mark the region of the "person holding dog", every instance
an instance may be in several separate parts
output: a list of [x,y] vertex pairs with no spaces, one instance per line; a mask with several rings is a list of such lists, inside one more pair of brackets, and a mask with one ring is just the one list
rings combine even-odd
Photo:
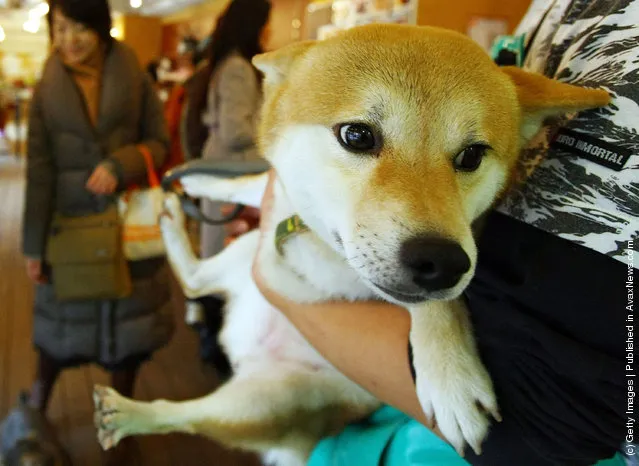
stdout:
[[[322,355],[350,378],[393,407],[385,407],[363,423],[348,427],[342,434],[321,442],[310,459],[309,466],[341,465],[373,450],[379,453],[380,464],[453,466],[468,464],[485,466],[620,465],[636,451],[626,434],[627,386],[625,350],[628,295],[624,287],[638,267],[628,259],[639,238],[639,199],[636,188],[639,166],[639,139],[633,110],[639,102],[636,77],[639,48],[636,41],[639,1],[536,0],[517,31],[525,36],[524,67],[551,77],[607,89],[613,95],[613,105],[550,124],[524,149],[520,183],[488,217],[478,239],[479,259],[476,276],[464,295],[474,326],[480,353],[493,379],[503,421],[492,426],[480,456],[468,449],[463,459],[433,433],[438,431],[423,414],[415,392],[408,339],[411,318],[403,309],[386,303],[335,303],[299,305],[266,288],[259,269],[254,268],[254,278],[267,300],[284,314]],[[227,226],[229,240],[255,227],[260,211],[247,208],[243,218]],[[271,194],[268,188],[261,209],[261,226],[267,229]]]
[[[115,272],[91,277],[79,271],[74,283],[61,273],[64,267],[76,262],[99,268],[108,264],[112,257],[122,257],[121,241],[106,226],[117,223],[116,195],[132,183],[144,185],[147,174],[144,151],[156,169],[163,165],[169,144],[162,108],[149,77],[140,66],[133,50],[111,38],[111,15],[107,0],[51,0],[48,19],[53,50],[44,67],[42,78],[36,88],[30,116],[26,200],[23,222],[23,247],[28,275],[36,285],[34,313],[33,342],[38,352],[37,375],[30,394],[30,405],[45,413],[54,384],[63,368],[94,362],[111,372],[113,385],[132,396],[139,367],[153,352],[169,343],[174,327],[170,301],[168,269],[163,258],[129,262],[122,260]],[[59,236],[53,254],[54,220],[57,228],[73,224],[86,230],[77,243],[61,242],[64,236]],[[71,299],[61,298],[61,282],[66,282],[67,290],[86,297]],[[112,281],[124,284],[117,293],[104,293],[104,286]]]

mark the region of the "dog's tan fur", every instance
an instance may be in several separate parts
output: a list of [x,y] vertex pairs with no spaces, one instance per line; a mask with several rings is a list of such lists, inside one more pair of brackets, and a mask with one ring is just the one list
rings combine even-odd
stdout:
[[[451,171],[448,158],[459,152],[470,129],[492,143],[491,159],[499,168],[496,181],[503,184],[501,191],[505,190],[522,142],[521,128],[530,129],[524,138],[532,137],[546,117],[560,113],[605,105],[610,96],[603,90],[586,90],[539,77],[513,67],[502,68],[503,73],[496,72],[496,66],[488,60],[478,46],[456,32],[435,28],[373,27],[356,29],[340,39],[318,43],[307,42],[255,58],[255,64],[266,72],[266,93],[261,130],[262,151],[267,155],[278,134],[292,123],[331,127],[339,122],[367,120],[363,111],[375,107],[384,107],[388,124],[384,126],[393,144],[384,149],[363,199],[371,205],[378,206],[378,199],[401,199],[402,216],[422,222],[432,218],[431,227],[453,238],[463,229],[459,224],[473,218],[495,201],[494,196],[482,196],[482,185],[486,177],[460,176]],[[477,199],[466,213],[460,210],[461,196]],[[463,220],[456,220],[451,211],[466,216]],[[290,94],[308,97],[303,99],[285,98]],[[277,73],[274,79],[268,73],[275,68]]]
[[[477,45],[458,33],[437,29],[386,25],[355,28],[326,41],[300,43],[254,58],[255,65],[265,73],[265,98],[260,128],[260,148],[278,174],[273,215],[277,222],[297,212],[313,231],[288,241],[283,259],[273,248],[274,231],[267,232],[258,260],[272,288],[294,300],[309,302],[340,298],[354,300],[381,297],[406,306],[412,317],[411,341],[413,345],[419,398],[427,415],[436,416],[440,428],[459,451],[466,441],[477,450],[490,425],[481,407],[496,415],[497,408],[490,381],[477,355],[466,309],[457,298],[472,278],[477,255],[471,227],[509,185],[521,144],[533,135],[546,117],[606,104],[610,98],[605,91],[581,89],[511,68],[497,68]],[[198,261],[190,250],[177,200],[169,198],[166,206],[173,216],[161,220],[170,262],[187,295],[192,297],[225,290],[230,299],[222,341],[238,371],[229,383],[204,399],[180,403],[136,403],[102,387],[96,390],[97,418],[102,446],[109,447],[126,435],[176,431],[199,433],[224,442],[265,453],[265,458],[281,465],[302,465],[317,440],[376,408],[378,401],[342,376],[308,346],[292,326],[263,300],[250,280],[251,265],[257,252],[258,233],[247,234],[210,261]],[[418,290],[398,261],[398,250],[404,241],[418,235],[449,239],[460,245],[471,260],[471,268],[454,287],[434,293]],[[263,188],[265,177],[250,177],[227,181],[195,176],[182,180],[189,195],[257,205],[260,200],[248,194]],[[364,121],[384,135],[380,151],[373,155],[352,154],[336,143],[335,125]],[[458,173],[452,164],[457,154],[478,141],[490,145],[478,171]],[[408,289],[419,301],[404,302],[376,286],[381,282],[391,288]]]

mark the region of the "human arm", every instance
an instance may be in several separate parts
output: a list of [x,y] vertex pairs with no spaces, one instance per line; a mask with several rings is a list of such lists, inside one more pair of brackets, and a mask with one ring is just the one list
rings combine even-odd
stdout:
[[411,373],[407,350],[410,325],[410,316],[404,309],[384,302],[365,302],[345,303],[331,302],[308,305],[300,305],[272,292],[260,277],[259,270],[254,273],[258,287],[269,302],[280,310],[303,335],[312,346],[346,376],[367,390],[383,402],[395,407],[426,426],[430,426],[420,406]]
[[41,105],[39,88],[36,88],[31,105],[29,117],[28,148],[27,153],[27,179],[23,220],[22,246],[24,254],[27,258],[27,273],[32,280],[39,283],[45,282],[45,278],[42,274],[42,261],[45,255],[46,241],[55,204],[55,167]]

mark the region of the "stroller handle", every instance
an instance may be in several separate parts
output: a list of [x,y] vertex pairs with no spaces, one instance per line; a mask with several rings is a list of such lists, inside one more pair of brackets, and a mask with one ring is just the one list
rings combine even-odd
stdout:
[[[174,191],[175,183],[185,176],[196,175],[208,175],[226,179],[239,177],[249,175],[258,175],[264,173],[270,169],[270,166],[266,160],[245,161],[241,162],[197,159],[197,160],[191,161],[172,169],[166,173],[161,182],[162,189],[166,192]],[[220,219],[214,219],[203,214],[194,201],[184,193],[179,193],[180,202],[186,215],[201,222],[213,225],[223,225],[235,219],[244,209],[244,205],[238,204],[231,214]]]

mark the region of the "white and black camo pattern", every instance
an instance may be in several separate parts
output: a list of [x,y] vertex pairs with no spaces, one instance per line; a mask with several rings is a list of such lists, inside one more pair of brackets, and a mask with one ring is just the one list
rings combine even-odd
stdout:
[[[588,87],[605,88],[613,97],[613,103],[607,108],[584,112],[548,127],[523,150],[521,167],[522,173],[532,173],[525,183],[514,189],[498,209],[520,220],[624,262],[629,239],[639,240],[639,0],[536,0],[516,32],[531,32],[547,13],[527,56],[524,68],[566,82]],[[550,141],[559,126],[585,133],[616,146],[628,149],[632,153],[623,170],[616,171],[550,145]]]

